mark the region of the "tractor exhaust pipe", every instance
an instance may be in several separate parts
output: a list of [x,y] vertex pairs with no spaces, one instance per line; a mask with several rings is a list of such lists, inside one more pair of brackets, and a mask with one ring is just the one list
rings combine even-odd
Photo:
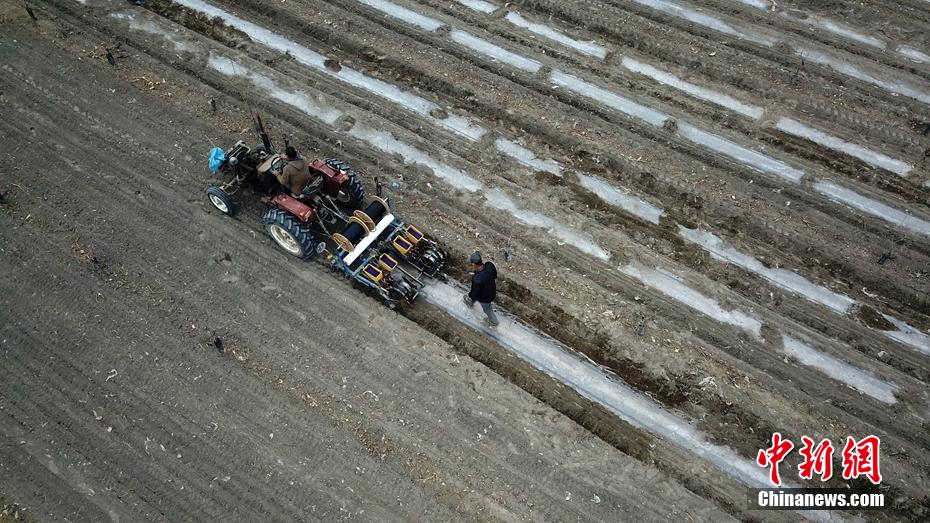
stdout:
[[261,140],[263,145],[266,150],[270,154],[273,149],[269,138],[266,132],[260,115],[256,112],[254,114],[255,130],[257,134]]

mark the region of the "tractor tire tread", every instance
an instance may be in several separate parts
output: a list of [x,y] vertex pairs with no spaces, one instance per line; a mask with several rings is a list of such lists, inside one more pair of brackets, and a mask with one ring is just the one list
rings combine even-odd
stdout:
[[316,242],[311,232],[298,220],[293,216],[285,211],[280,209],[270,209],[262,219],[262,223],[266,226],[272,223],[276,223],[293,236],[301,247],[301,254],[296,256],[301,259],[307,260],[313,257],[315,253]]
[[348,177],[346,189],[349,194],[351,199],[350,203],[354,208],[359,209],[363,208],[366,197],[366,193],[359,174],[347,163],[338,159],[331,158],[324,162],[330,167],[337,170],[345,171]]
[[[224,213],[231,216],[236,213],[237,207],[235,202],[230,195],[221,188],[216,186],[210,186],[206,192],[208,196],[215,196],[221,200],[226,205],[228,212]],[[224,212],[221,209],[217,208],[220,212]]]

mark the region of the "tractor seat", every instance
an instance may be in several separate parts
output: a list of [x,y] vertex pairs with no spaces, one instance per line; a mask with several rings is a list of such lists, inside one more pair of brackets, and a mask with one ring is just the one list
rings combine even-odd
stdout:
[[315,177],[303,188],[299,197],[300,199],[309,201],[312,197],[320,192],[323,186],[323,178],[320,176]]

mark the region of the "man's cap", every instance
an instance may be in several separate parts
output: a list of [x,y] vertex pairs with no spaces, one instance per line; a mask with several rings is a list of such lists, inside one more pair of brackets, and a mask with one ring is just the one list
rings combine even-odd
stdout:
[[287,146],[285,150],[285,153],[288,157],[293,158],[297,158],[297,150],[292,146]]
[[475,264],[482,264],[482,257],[480,251],[476,251],[471,254],[471,255],[469,259],[470,263]]

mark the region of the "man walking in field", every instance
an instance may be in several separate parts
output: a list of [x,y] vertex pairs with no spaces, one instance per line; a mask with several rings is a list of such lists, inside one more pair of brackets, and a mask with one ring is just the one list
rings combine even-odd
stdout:
[[493,309],[492,303],[496,296],[496,285],[497,271],[495,265],[491,262],[483,262],[480,252],[475,251],[468,260],[472,263],[474,271],[471,289],[468,295],[463,298],[467,306],[473,306],[475,302],[479,302],[487,317],[485,321],[489,326],[494,327],[499,326],[499,321]]

